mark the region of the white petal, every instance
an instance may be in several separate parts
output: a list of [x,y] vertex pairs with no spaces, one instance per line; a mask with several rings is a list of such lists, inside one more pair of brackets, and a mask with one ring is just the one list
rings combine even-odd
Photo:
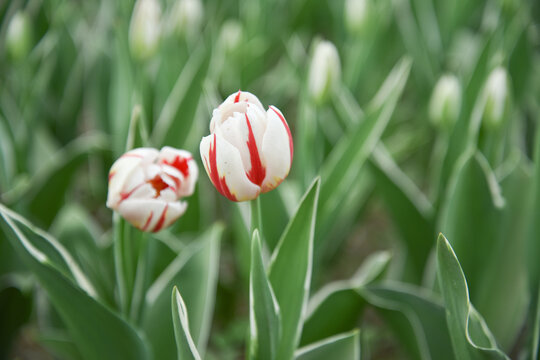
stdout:
[[108,208],[115,208],[121,199],[121,193],[126,191],[125,184],[133,175],[133,171],[142,165],[150,162],[154,160],[158,153],[157,150],[150,148],[137,148],[126,153],[114,162],[109,173],[109,185],[107,203]]
[[119,213],[129,222],[134,226],[144,231],[159,231],[169,226],[179,217],[184,213],[187,207],[187,203],[178,201],[174,202],[168,202],[158,199],[131,199],[131,198],[122,202],[118,209]]
[[249,92],[239,90],[238,92],[234,93],[227,97],[220,107],[224,105],[225,104],[237,103],[242,102],[247,102],[253,104],[257,106],[263,111],[264,111],[264,109],[261,103],[257,97],[253,94]]
[[248,180],[240,155],[239,151],[219,134],[212,134],[202,139],[200,147],[201,155],[205,168],[212,182],[219,192],[223,195],[234,201],[244,201],[253,199],[257,197],[261,188]]
[[267,112],[267,118],[268,122],[262,145],[262,157],[264,158],[266,166],[266,176],[262,184],[263,192],[269,191],[279,185],[288,174],[290,170],[292,159],[292,140],[290,136],[290,132],[282,114],[277,108],[271,106]]
[[162,164],[164,173],[173,178],[177,179],[179,186],[177,189],[178,196],[188,196],[192,194],[198,177],[198,168],[196,162],[194,161],[191,153],[187,151],[166,146],[162,148],[158,159],[158,163]]

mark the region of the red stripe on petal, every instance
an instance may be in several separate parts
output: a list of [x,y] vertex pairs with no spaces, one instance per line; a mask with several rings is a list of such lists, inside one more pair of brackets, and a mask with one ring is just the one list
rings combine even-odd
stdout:
[[159,197],[162,190],[169,188],[169,185],[164,181],[160,175],[156,175],[153,179],[147,181],[154,189],[156,192],[155,198]]
[[143,183],[136,186],[130,191],[126,193],[127,192],[121,192],[120,195],[120,202],[125,200],[129,198],[133,193],[143,185],[145,184]]
[[176,156],[173,161],[170,162],[166,160],[163,161],[163,163],[171,166],[174,167],[181,172],[184,176],[184,177],[188,177],[189,175],[189,167],[188,162],[193,159],[191,158],[193,157],[186,157]]
[[234,100],[234,103],[238,103],[240,101],[241,91],[242,90],[239,90]]
[[165,221],[166,215],[168,208],[168,204],[166,204],[162,213],[156,225],[152,231],[155,232],[157,232],[161,230],[163,226]]
[[143,231],[147,231],[148,226],[149,226],[153,216],[153,212],[151,211],[149,216],[145,224],[141,229]]
[[126,153],[122,155],[121,158],[128,157],[139,158],[143,158],[143,156],[139,154],[130,153]]
[[235,195],[231,193],[226,182],[224,177],[219,177],[217,166],[216,136],[214,133],[213,143],[210,144],[209,160],[210,164],[206,164],[209,171],[209,175],[212,182],[218,191],[219,192],[230,200],[233,201],[237,201]]
[[114,176],[115,176],[116,172],[110,172],[108,175],[108,181],[109,183]]
[[278,116],[281,120],[283,124],[287,131],[289,139],[290,153],[290,157],[291,163],[292,165],[293,153],[293,141],[291,133],[288,125],[286,121],[282,115],[274,106],[270,106],[270,107]]
[[248,141],[245,143],[247,144],[250,156],[251,169],[245,173],[250,181],[255,184],[261,186],[262,183],[266,175],[266,168],[262,164],[250,121],[246,112],[245,116],[246,118],[246,122],[248,129]]

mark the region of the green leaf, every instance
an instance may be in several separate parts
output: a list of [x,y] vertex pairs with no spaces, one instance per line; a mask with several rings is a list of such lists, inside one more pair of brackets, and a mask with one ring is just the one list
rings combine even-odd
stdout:
[[[321,213],[321,221],[317,228],[324,228],[330,224],[324,222],[334,214],[339,213],[340,206],[347,197],[351,188],[356,181],[364,163],[379,140],[390,119],[407,80],[411,65],[410,59],[402,59],[394,68],[383,84],[367,109],[365,118],[357,125],[350,130],[350,135],[337,144],[323,165],[321,172],[322,179],[320,205]],[[315,246],[315,256],[325,248],[324,239],[318,237]]]
[[412,278],[415,283],[419,283],[422,279],[424,268],[432,246],[435,232],[433,224],[433,208],[429,201],[406,174],[402,172],[382,144],[378,144],[372,154],[371,162],[376,185],[388,208],[406,246],[408,263],[405,270],[412,272],[404,276]]
[[65,201],[64,196],[77,170],[87,159],[88,155],[105,151],[107,147],[106,137],[101,134],[83,135],[60,150],[50,159],[49,163],[42,167],[41,171],[35,174],[27,188],[29,190],[23,196],[22,202],[27,206],[35,218],[47,228],[51,223]]
[[290,221],[281,238],[276,249],[273,254],[269,272],[269,278],[281,311],[282,327],[282,334],[276,359],[291,359],[299,340],[303,316],[305,312],[311,280],[314,230],[320,184],[320,180],[318,177],[312,184],[301,200],[298,209]]
[[499,185],[484,156],[478,153],[463,158],[456,170],[455,176],[449,183],[448,199],[441,215],[441,229],[449,238],[467,277],[471,301],[482,314],[503,349],[510,350],[519,333],[526,315],[528,304],[528,294],[526,280],[525,242],[529,195],[531,177],[521,155],[511,156],[502,169],[506,172]]
[[362,265],[351,279],[343,281],[336,281],[329,284],[320,289],[309,301],[305,321],[302,332],[301,345],[305,345],[340,333],[352,330],[357,324],[364,309],[366,303],[362,296],[359,292],[360,288],[381,277],[389,262],[391,256],[386,252],[380,252],[372,255],[366,259]]
[[359,331],[355,330],[348,333],[341,334],[325,339],[302,348],[295,352],[295,360],[325,360],[329,359],[352,360],[360,360],[360,344]]
[[157,144],[169,145],[175,147],[182,147],[185,141],[191,127],[194,123],[195,115],[202,92],[202,84],[206,74],[211,56],[208,50],[205,48],[203,43],[199,43],[197,47],[191,53],[165,103],[153,130],[151,137],[151,143]]
[[143,116],[144,116],[141,105],[138,104],[133,107],[131,115],[126,143],[126,151],[128,151],[135,148],[148,146],[148,132],[146,128],[146,124]]
[[145,308],[142,325],[150,341],[155,359],[169,359],[175,357],[175,341],[172,330],[173,326],[170,316],[170,293],[174,286],[178,287],[182,292],[190,319],[190,332],[200,354],[204,356],[212,318],[217,280],[219,260],[219,244],[224,225],[216,224],[205,232],[191,244],[182,250],[179,254],[151,285],[146,294],[145,301]]
[[458,260],[451,246],[444,236],[440,234],[438,239],[437,250],[437,275],[442,294],[445,302],[448,326],[456,358],[465,360],[472,359],[509,359],[497,346],[494,338],[481,316],[470,303],[467,282]]
[[200,360],[201,358],[198,352],[192,337],[190,333],[187,310],[183,300],[176,286],[173,288],[172,299],[172,316],[174,327],[174,332],[176,340],[177,352],[179,360],[186,360],[191,359],[196,360]]
[[[1,226],[8,239],[28,268],[36,277],[65,323],[74,341],[86,359],[148,359],[148,351],[143,341],[134,329],[117,315],[94,299],[88,291],[91,287],[72,259],[63,248],[46,234],[30,225],[26,220],[0,205]],[[80,287],[85,284],[86,291]],[[78,283],[74,282],[72,278],[76,278]],[[58,262],[63,259],[63,264]]]
[[359,290],[362,295],[368,303],[375,307],[378,312],[413,359],[435,360],[455,360],[450,337],[446,324],[444,308],[438,299],[432,294],[426,290],[410,284],[393,282],[388,281],[378,284],[369,285]]
[[280,335],[280,329],[281,323],[279,306],[267,276],[263,260],[259,235],[256,229],[253,234],[251,249],[251,257],[250,286],[250,337],[249,354],[251,359],[275,359]]

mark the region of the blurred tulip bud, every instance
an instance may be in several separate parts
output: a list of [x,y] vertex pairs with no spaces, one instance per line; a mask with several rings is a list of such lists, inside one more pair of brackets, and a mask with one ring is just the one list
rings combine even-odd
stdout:
[[314,100],[319,104],[323,103],[331,94],[339,84],[341,75],[340,59],[336,48],[330,41],[321,41],[316,44],[309,70],[308,85],[309,90]]
[[203,20],[204,10],[203,5],[200,0],[177,0],[173,6],[169,20],[173,33],[179,36],[185,36],[190,37],[198,33]]
[[131,52],[134,57],[139,60],[144,60],[153,56],[157,51],[160,39],[161,31],[161,26],[160,22],[161,14],[161,8],[158,0],[137,0],[134,7],[130,24],[129,35],[129,40]]
[[232,20],[228,20],[223,24],[220,35],[220,43],[223,47],[227,53],[234,53],[239,47],[242,41],[243,36],[243,32],[242,25],[237,21]]
[[26,12],[22,11],[17,11],[12,18],[7,28],[6,41],[6,47],[8,55],[15,61],[19,61],[25,58],[29,53],[33,45],[32,26],[31,20]]
[[454,75],[444,75],[439,80],[434,88],[429,106],[429,115],[431,120],[437,127],[445,129],[451,129],[457,120],[461,109],[461,89],[459,81]]
[[346,25],[348,30],[352,33],[359,33],[363,32],[367,25],[369,20],[369,13],[371,5],[369,0],[346,0],[344,8],[344,16]]
[[198,168],[190,153],[184,150],[179,150],[169,147],[163,147],[161,151],[151,148],[139,148],[131,150],[120,157],[113,165],[109,173],[109,185],[107,201],[107,207],[117,211],[132,225],[143,231],[157,232],[169,226],[186,211],[187,205],[186,201],[180,201],[182,197],[188,196],[193,193],[198,174]]
[[483,125],[489,128],[498,128],[508,114],[510,103],[508,75],[506,70],[502,67],[496,67],[490,74],[486,82],[483,92]]
[[280,110],[271,105],[266,112],[256,96],[248,92],[239,91],[227,98],[213,113],[210,125],[211,134],[203,138],[200,145],[201,156],[206,170],[213,184],[221,194],[233,201],[243,201],[255,199],[261,193],[267,192],[278,186],[288,174],[291,167],[293,155],[293,142],[287,122]]

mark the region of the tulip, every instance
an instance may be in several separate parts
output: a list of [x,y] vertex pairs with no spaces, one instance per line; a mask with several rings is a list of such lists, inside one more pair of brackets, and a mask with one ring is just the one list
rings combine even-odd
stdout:
[[278,186],[288,174],[291,166],[293,154],[293,144],[291,134],[287,123],[281,111],[274,106],[270,106],[266,112],[256,96],[248,92],[239,91],[231,95],[214,111],[210,124],[210,135],[203,138],[200,145],[200,151],[204,166],[213,184],[221,194],[233,201],[243,201],[256,199],[260,193],[268,192]]
[[345,22],[349,31],[352,33],[361,33],[366,27],[369,19],[369,15],[370,9],[372,5],[369,0],[345,0],[344,13]]
[[161,15],[161,6],[157,0],[138,0],[135,4],[130,24],[129,33],[129,42],[132,55],[139,60],[144,60],[149,58],[156,53],[159,43],[161,35],[161,27],[160,23]]
[[6,37],[6,46],[7,52],[13,60],[18,61],[23,60],[31,50],[33,42],[32,35],[32,23],[30,18],[26,12],[22,11],[17,11],[13,16],[8,25]]
[[173,6],[169,20],[172,32],[179,36],[184,36],[191,37],[198,33],[204,16],[204,10],[203,5],[200,0],[177,0]]
[[335,46],[330,41],[319,41],[315,47],[309,70],[308,87],[312,97],[316,103],[320,104],[324,102],[332,92],[336,89],[339,84],[341,75],[341,71],[339,55]]
[[107,207],[117,211],[132,225],[143,231],[157,232],[169,226],[186,211],[187,203],[179,199],[193,193],[198,174],[198,167],[189,152],[168,147],[163,147],[161,151],[151,148],[139,148],[129,151],[120,157],[113,165],[109,173],[109,188],[107,202]]
[[429,114],[432,122],[437,126],[446,129],[451,129],[457,120],[460,112],[461,104],[461,89],[459,81],[454,75],[444,75],[439,80],[434,88],[429,107]]
[[496,67],[490,74],[485,85],[483,95],[484,106],[483,111],[483,125],[488,128],[494,129],[499,127],[500,125],[508,115],[510,105],[509,84],[507,72],[503,67]]

